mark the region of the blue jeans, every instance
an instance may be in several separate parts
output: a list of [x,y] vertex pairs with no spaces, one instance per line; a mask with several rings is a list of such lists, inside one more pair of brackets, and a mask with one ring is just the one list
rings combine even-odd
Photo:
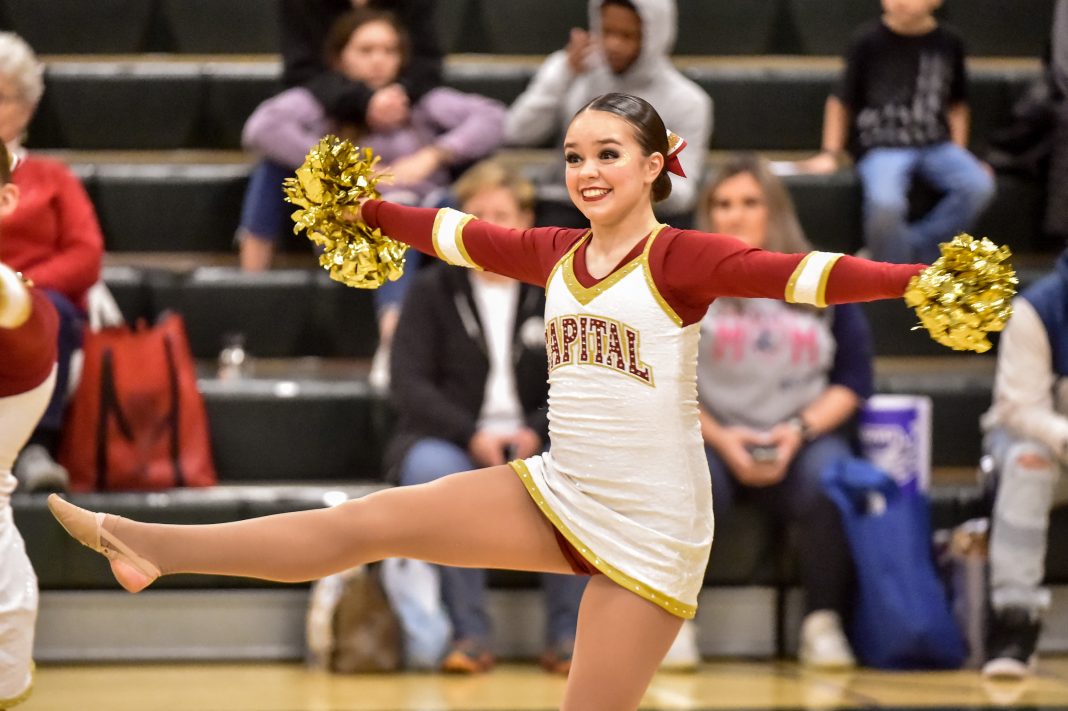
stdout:
[[[957,234],[971,229],[979,216],[993,197],[995,190],[994,181],[970,152],[949,141],[921,148],[875,148],[864,155],[857,165],[864,195],[863,206],[865,241],[876,260],[900,263],[919,261],[930,263],[940,256],[939,243],[947,241]],[[942,194],[941,199],[929,212],[915,223],[908,224],[908,194],[913,176],[919,176]]]
[[[441,567],[442,598],[452,622],[456,639],[474,639],[488,645],[490,634],[490,627],[486,604],[486,571],[481,569]],[[465,450],[450,442],[433,438],[425,438],[416,442],[408,452],[400,466],[400,485],[416,485],[433,481],[447,475],[479,468],[470,458]],[[549,646],[574,641],[579,605],[587,580],[584,576],[542,574],[542,584],[547,606],[547,620],[546,641]]]
[[61,430],[66,403],[72,353],[82,347],[85,314],[78,308],[63,294],[46,288],[43,293],[51,301],[59,316],[57,369],[56,384],[47,408],[38,425],[37,432],[44,431],[54,436]]
[[834,433],[819,437],[802,446],[789,466],[785,476],[779,483],[766,487],[749,487],[738,482],[713,448],[706,446],[705,450],[712,478],[714,515],[718,522],[725,520],[736,499],[743,499],[773,512],[779,518],[797,527],[801,584],[806,594],[806,608],[808,612],[827,609],[847,615],[852,606],[851,591],[853,576],[852,560],[838,510],[824,492],[821,478],[824,470],[834,459],[852,456],[852,450],[843,436]]

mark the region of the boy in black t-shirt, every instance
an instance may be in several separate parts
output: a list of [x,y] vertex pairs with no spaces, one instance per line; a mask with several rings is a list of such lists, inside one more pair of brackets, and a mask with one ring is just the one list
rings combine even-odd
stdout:
[[[966,149],[970,119],[967,103],[963,43],[955,33],[939,24],[933,13],[942,0],[882,0],[884,13],[879,21],[860,28],[845,55],[845,68],[838,86],[826,102],[821,154],[803,163],[811,172],[831,172],[839,167],[848,142],[864,192],[864,237],[874,259],[904,263],[919,261],[932,262],[939,256],[938,244],[971,227],[994,194],[994,182],[988,170]],[[908,223],[908,192],[913,176],[919,177],[943,194],[937,205],[915,223]]]

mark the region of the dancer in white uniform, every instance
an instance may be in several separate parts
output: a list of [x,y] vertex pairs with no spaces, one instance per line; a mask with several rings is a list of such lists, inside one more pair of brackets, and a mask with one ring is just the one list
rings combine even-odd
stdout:
[[[695,368],[700,325],[680,326],[673,311],[666,309],[652,278],[648,254],[662,228],[656,227],[637,258],[592,289],[585,289],[575,276],[573,258],[581,240],[565,255],[548,280],[545,316],[550,369],[550,452],[512,464],[529,488],[537,504],[574,547],[601,572],[680,617],[693,617],[713,537],[711,486],[699,430]],[[590,442],[608,443],[591,456]]]
[[[26,285],[14,271],[0,262],[0,709],[9,709],[26,699],[32,689],[33,669],[32,653],[38,600],[37,579],[25,551],[24,542],[14,524],[10,498],[17,485],[12,469],[16,458],[46,409],[55,384],[58,317],[50,301],[43,295]],[[7,151],[0,143],[0,218],[10,214],[18,204],[18,189],[11,183]]]
[[452,263],[490,270],[547,287],[546,340],[550,364],[550,454],[519,462],[451,475],[428,484],[387,490],[335,507],[208,526],[163,526],[85,511],[55,496],[49,499],[54,514],[74,537],[108,557],[116,577],[130,592],[145,588],[160,574],[186,572],[237,575],[298,582],[385,557],[410,557],[448,565],[594,574],[582,600],[572,667],[562,705],[563,709],[635,709],[684,618],[693,616],[712,538],[710,484],[699,433],[695,380],[698,322],[716,296],[762,296],[819,304],[898,297],[922,265],[886,265],[834,254],[790,255],[751,249],[737,239],[661,226],[653,216],[652,203],[671,193],[669,170],[679,170],[664,125],[650,104],[636,97],[614,93],[595,99],[574,117],[565,140],[566,179],[571,197],[592,223],[589,230],[542,228],[520,231],[499,228],[454,211],[407,208],[380,201],[365,201],[358,218],[387,234]]

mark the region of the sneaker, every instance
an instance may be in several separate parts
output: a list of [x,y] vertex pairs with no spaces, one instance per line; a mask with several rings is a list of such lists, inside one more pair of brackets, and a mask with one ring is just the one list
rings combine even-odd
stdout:
[[685,620],[682,625],[675,640],[660,664],[660,670],[680,672],[695,671],[700,661],[700,655],[697,645],[697,631],[696,624],[691,620]]
[[449,673],[464,674],[474,674],[489,671],[495,664],[495,659],[492,653],[479,642],[472,639],[464,639],[455,641],[441,664],[442,671]]
[[987,660],[982,669],[983,675],[990,678],[1021,679],[1033,672],[1037,659],[1036,650],[1038,637],[1041,629],[1041,623],[1037,614],[1023,607],[1007,607],[1000,610],[995,610],[991,616],[987,647]]
[[23,490],[29,492],[51,491],[64,492],[69,489],[70,481],[69,473],[66,468],[56,462],[46,448],[39,444],[30,444],[23,449],[16,460],[13,472]]
[[832,670],[853,669],[856,665],[856,661],[848,641],[843,631],[839,614],[830,610],[818,610],[807,614],[801,625],[800,638],[799,661],[804,665],[815,669]]
[[562,642],[558,642],[545,651],[540,657],[539,662],[543,669],[550,673],[567,676],[570,670],[572,661],[574,644],[573,640],[569,640]]

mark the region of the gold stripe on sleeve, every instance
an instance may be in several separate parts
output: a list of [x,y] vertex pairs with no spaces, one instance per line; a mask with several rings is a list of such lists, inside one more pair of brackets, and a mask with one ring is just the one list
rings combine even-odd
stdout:
[[484,271],[483,267],[473,260],[467,250],[463,240],[463,230],[469,222],[476,218],[472,215],[466,215],[461,221],[456,229],[455,242],[458,250],[463,257],[469,267],[480,271]]
[[442,221],[446,213],[447,208],[441,208],[436,213],[432,231],[432,241],[435,253],[438,258],[443,261],[448,262],[448,259],[445,257],[440,245],[439,236]]

